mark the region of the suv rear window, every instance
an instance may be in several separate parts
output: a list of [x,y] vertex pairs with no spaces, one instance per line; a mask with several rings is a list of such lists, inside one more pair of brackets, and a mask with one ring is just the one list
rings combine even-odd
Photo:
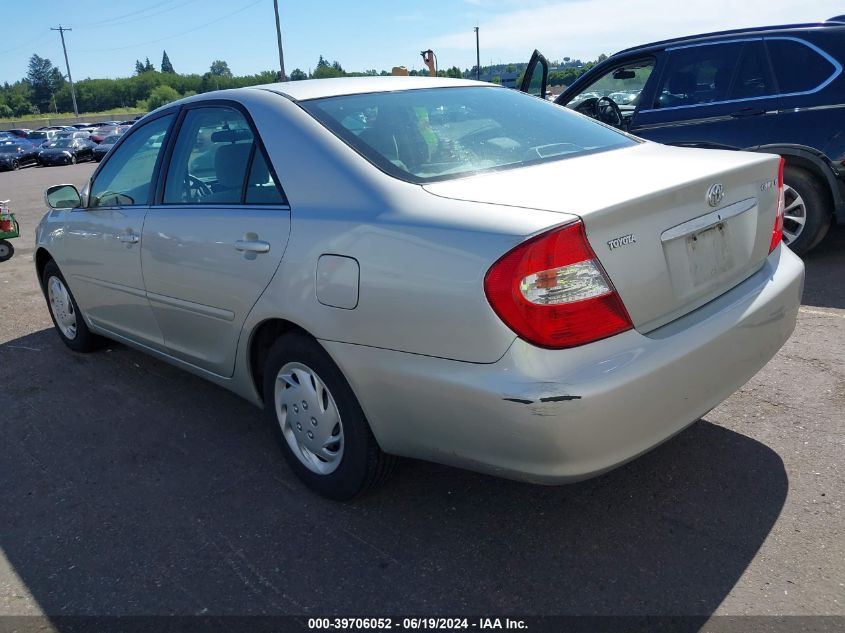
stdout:
[[492,87],[448,87],[362,94],[317,99],[300,102],[303,108],[369,161],[392,176],[411,182],[421,183],[465,176],[470,174],[567,158],[634,145],[638,142],[615,130],[541,99],[514,90]]
[[660,108],[699,105],[772,95],[774,91],[767,69],[761,41],[753,41],[691,46],[670,50],[669,62],[658,89],[655,107]]
[[780,93],[785,94],[808,92],[818,88],[833,75],[836,69],[831,62],[805,43],[791,39],[767,38],[766,42]]

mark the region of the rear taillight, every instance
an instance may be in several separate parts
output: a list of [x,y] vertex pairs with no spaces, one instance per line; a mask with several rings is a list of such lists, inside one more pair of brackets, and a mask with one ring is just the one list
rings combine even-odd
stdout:
[[784,187],[784,172],[785,160],[781,157],[778,171],[777,192],[778,198],[777,207],[777,211],[773,230],[770,244],[769,253],[773,251],[781,241],[783,236],[783,228],[785,208]]
[[550,231],[520,244],[497,261],[486,274],[484,282],[485,293],[494,311],[518,336],[535,345],[546,348],[569,348],[612,336],[632,328],[631,320],[620,298],[587,241],[583,224],[579,221]]

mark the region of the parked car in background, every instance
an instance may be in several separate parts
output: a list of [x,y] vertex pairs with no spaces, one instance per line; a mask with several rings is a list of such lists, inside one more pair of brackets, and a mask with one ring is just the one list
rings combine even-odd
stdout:
[[29,141],[36,145],[45,146],[57,138],[57,130],[38,130],[29,133],[26,138]]
[[75,164],[87,160],[93,160],[93,151],[94,143],[84,139],[76,139],[67,138],[55,140],[40,151],[38,155],[38,163],[43,166],[62,165]]
[[110,125],[106,125],[98,128],[93,131],[90,136],[90,140],[95,143],[99,143],[108,136],[113,135],[119,132],[118,126]]
[[121,135],[114,134],[106,137],[98,144],[93,147],[93,158],[96,162],[100,162],[111,149],[116,142],[121,138]]
[[4,142],[0,144],[0,170],[15,170],[28,165],[36,164],[39,148],[27,142]]
[[4,130],[4,132],[13,136],[20,138],[26,138],[27,136],[33,130],[24,128],[20,128],[18,129],[14,129]]
[[[781,154],[786,160],[785,180],[786,210],[783,240],[799,254],[808,252],[823,239],[832,221],[845,223],[845,136],[842,132],[845,115],[845,18],[839,17],[822,23],[764,27],[711,33],[646,44],[619,52],[591,69],[560,94],[555,102],[647,139],[674,145],[704,148],[729,149]],[[537,53],[532,61],[537,90],[544,84],[538,78],[544,66]]]
[[[681,148],[646,142],[547,102],[490,83],[425,77],[371,77],[300,81],[196,95],[156,110],[130,129],[100,164],[81,194],[70,184],[47,189],[48,212],[37,228],[35,264],[57,333],[71,350],[91,351],[103,335],[129,344],[235,391],[263,408],[291,469],[311,488],[331,498],[348,499],[385,478],[397,454],[538,482],[561,483],[601,473],[652,448],[694,422],[746,382],[777,352],[795,327],[803,280],[803,263],[781,243],[782,159],[771,154]],[[460,126],[448,122],[447,112],[463,112]]]
[[87,139],[91,137],[90,133],[80,130],[75,131],[62,131],[58,132],[56,136],[56,140],[64,138],[76,138]]

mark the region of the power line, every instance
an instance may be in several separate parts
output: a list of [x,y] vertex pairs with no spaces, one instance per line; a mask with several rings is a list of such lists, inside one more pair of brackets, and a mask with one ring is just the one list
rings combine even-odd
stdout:
[[140,9],[118,16],[111,17],[98,22],[89,23],[88,26],[97,26],[109,24],[113,22],[121,20],[124,18],[142,13],[158,7],[167,3],[171,0],[161,0],[161,1],[147,7]]
[[[173,5],[158,11],[126,20],[116,21],[114,19],[106,22],[108,28],[118,27],[133,24],[151,18],[158,16],[162,14],[176,10],[193,3],[198,0],[188,0],[180,4]],[[83,28],[88,29],[95,28],[98,30],[102,30],[99,25],[104,23],[97,23],[97,25],[90,25]],[[159,5],[152,5],[153,6],[147,9],[155,7]]]
[[79,114],[75,94],[74,86],[71,74],[67,51],[65,44],[64,33],[66,31],[73,31],[69,28],[63,28],[61,25],[57,28],[51,28],[51,30],[58,31],[60,34],[68,75],[74,111],[76,117],[78,120]]
[[39,44],[48,38],[50,34],[43,34],[36,39],[30,39],[21,44],[11,48],[0,51],[0,55],[12,52],[25,48],[29,46],[34,46]]
[[184,31],[156,39],[124,46],[111,48],[89,49],[74,49],[79,53],[106,52],[136,48],[163,41],[197,31],[242,12],[264,1],[262,0],[256,0],[234,11],[213,20]]

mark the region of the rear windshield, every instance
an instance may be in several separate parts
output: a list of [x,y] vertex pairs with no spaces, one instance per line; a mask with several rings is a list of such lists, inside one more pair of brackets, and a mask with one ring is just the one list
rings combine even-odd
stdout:
[[474,86],[371,93],[302,101],[302,107],[373,164],[391,175],[410,182],[423,183],[567,158],[634,145],[638,142],[623,134],[564,108],[514,90],[491,87]]

